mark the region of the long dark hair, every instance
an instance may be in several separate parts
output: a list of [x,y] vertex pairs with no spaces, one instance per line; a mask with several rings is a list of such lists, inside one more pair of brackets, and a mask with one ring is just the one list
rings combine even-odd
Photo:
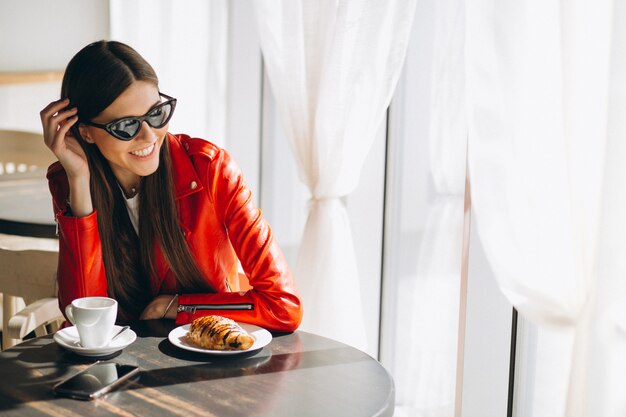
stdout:
[[[190,292],[203,291],[213,291],[204,279],[191,254],[179,225],[177,207],[174,198],[174,189],[168,139],[164,140],[161,148],[159,166],[155,173],[142,178],[141,191],[139,198],[139,237],[135,232],[129,217],[123,196],[108,162],[95,144],[88,143],[81,137],[77,122],[72,131],[87,155],[90,172],[90,182],[92,202],[97,214],[109,295],[119,301],[121,316],[125,318],[133,318],[138,316],[155,295],[149,291],[151,277],[155,278],[155,245],[159,245],[166,261],[176,278],[178,287]],[[86,46],[74,56],[67,66],[62,83],[61,98],[70,98],[70,107],[77,107],[79,120],[90,120],[96,117],[135,81],[146,81],[152,83],[158,88],[158,79],[154,70],[144,58],[128,45],[114,41],[99,41]]]

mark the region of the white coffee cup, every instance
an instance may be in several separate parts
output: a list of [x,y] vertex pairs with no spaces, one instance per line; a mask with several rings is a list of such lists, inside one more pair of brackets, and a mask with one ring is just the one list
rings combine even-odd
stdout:
[[97,348],[106,346],[111,339],[113,329],[117,315],[118,304],[116,300],[106,297],[84,297],[73,300],[65,309],[65,313],[70,322],[76,326],[79,336],[81,346],[87,348]]

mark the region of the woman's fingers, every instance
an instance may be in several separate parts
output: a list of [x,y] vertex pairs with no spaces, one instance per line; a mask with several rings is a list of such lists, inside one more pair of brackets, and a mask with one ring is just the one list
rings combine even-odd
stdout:
[[40,115],[44,131],[44,140],[47,146],[54,150],[58,145],[60,141],[63,141],[70,128],[75,124],[78,119],[77,114],[77,108],[66,109],[69,102],[68,98],[51,103],[39,113]]
[[52,117],[64,109],[69,105],[69,99],[65,99],[57,101],[51,103],[47,106],[40,112],[40,117],[43,125],[47,125]]
[[75,115],[61,121],[59,124],[59,128],[57,132],[57,137],[60,138],[66,138],[64,137],[68,135],[70,128],[78,121],[78,117],[79,116]]
[[44,140],[47,146],[59,157],[58,152],[64,149],[66,147],[64,145],[67,137],[70,136],[69,131],[72,126],[77,122],[78,118],[74,116],[56,123],[54,123],[54,127],[49,128],[48,132],[44,134]]
[[172,295],[159,295],[149,303],[143,311],[140,316],[140,320],[158,319],[163,318],[163,314],[167,305],[171,300]]
[[40,116],[42,120],[47,119],[47,115],[49,115],[53,114],[57,112],[68,105],[70,100],[67,97],[66,99],[62,99],[57,101],[52,102],[42,110],[41,109]]
[[44,136],[44,141],[47,147],[53,152],[65,169],[67,173],[76,176],[88,176],[89,174],[87,159],[85,154],[77,140],[69,131],[78,121],[77,108],[67,108],[70,102],[68,99],[52,102],[40,112]]
[[60,111],[49,118],[49,127],[56,131],[60,125],[64,123],[67,120],[76,116],[77,108],[67,109],[69,110]]
[[56,121],[58,124],[58,121],[69,117],[77,112],[77,108],[66,109],[69,104],[69,99],[65,99],[50,103],[50,104],[40,112],[40,116],[42,123],[45,127],[51,125],[51,123]]

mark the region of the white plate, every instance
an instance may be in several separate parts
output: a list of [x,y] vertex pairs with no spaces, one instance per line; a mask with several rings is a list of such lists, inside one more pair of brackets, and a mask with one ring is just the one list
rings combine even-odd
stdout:
[[238,323],[241,327],[249,333],[255,340],[254,344],[247,350],[214,350],[202,348],[195,345],[188,341],[186,336],[190,326],[190,323],[176,328],[171,331],[168,336],[169,341],[174,345],[178,347],[189,351],[219,355],[234,355],[259,350],[270,343],[272,339],[271,333],[265,329],[255,325],[244,323]]
[[[75,326],[71,326],[60,330],[55,333],[54,338],[55,342],[64,348],[80,355],[96,357],[110,355],[125,348],[136,340],[136,333],[131,329],[129,329],[124,332],[107,346],[99,348],[87,348],[80,346],[78,332]],[[112,331],[112,335],[116,334],[123,327],[115,325]]]

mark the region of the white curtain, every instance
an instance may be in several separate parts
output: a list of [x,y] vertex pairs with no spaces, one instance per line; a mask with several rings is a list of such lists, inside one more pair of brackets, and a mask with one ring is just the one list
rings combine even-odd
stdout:
[[615,7],[610,0],[577,0],[565,2],[547,2],[540,0],[479,0],[466,3],[466,43],[469,162],[473,212],[479,234],[501,289],[525,319],[537,326],[536,343],[531,354],[537,374],[527,373],[519,389],[527,393],[520,401],[521,416],[609,416],[626,415],[626,402],[617,389],[625,384],[625,315],[624,216],[624,132],[624,6]]
[[[410,48],[398,90],[391,108],[391,121],[400,116],[404,126],[417,119],[414,129],[390,130],[390,140],[401,149],[390,163],[403,168],[396,176],[401,185],[389,207],[399,206],[400,218],[387,224],[389,229],[399,225],[390,235],[411,237],[399,242],[393,252],[384,254],[386,262],[409,266],[404,271],[398,267],[392,323],[386,322],[395,332],[387,334],[393,337],[382,356],[383,364],[393,373],[396,389],[395,415],[402,417],[453,417],[455,408],[460,297],[463,243],[467,132],[464,93],[464,17],[462,0],[434,0],[418,2]],[[404,252],[408,255],[404,261],[399,255]],[[391,176],[387,186],[393,187]]]
[[109,0],[110,16],[110,38],[128,44],[138,51],[154,68],[159,78],[161,91],[178,99],[176,113],[170,124],[170,132],[183,133],[209,140],[221,145],[226,142],[226,100],[228,75],[228,0],[189,0],[182,2],[171,0]]
[[362,310],[359,281],[349,221],[342,198],[351,193],[357,184],[364,160],[385,113],[402,67],[416,0],[346,0],[324,1],[302,0],[254,0],[254,4],[265,66],[285,131],[298,166],[300,178],[311,192],[308,217],[294,273],[304,304],[304,318],[301,329],[324,335],[364,349],[366,344]]

